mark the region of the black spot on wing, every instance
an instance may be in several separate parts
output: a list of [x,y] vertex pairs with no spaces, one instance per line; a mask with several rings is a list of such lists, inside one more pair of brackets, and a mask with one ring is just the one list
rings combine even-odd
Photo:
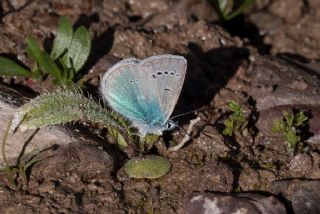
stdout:
[[166,71],[162,70],[160,71],[159,71],[153,74],[152,75],[153,78],[156,78],[156,76],[168,75],[175,76],[179,77],[181,75],[179,74],[178,74],[174,71],[169,71],[171,70]]

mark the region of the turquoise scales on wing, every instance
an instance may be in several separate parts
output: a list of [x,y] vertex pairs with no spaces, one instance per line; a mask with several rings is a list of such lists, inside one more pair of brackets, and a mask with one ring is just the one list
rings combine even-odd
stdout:
[[[113,109],[117,109],[122,115],[128,118],[133,121],[150,126],[163,126],[166,122],[166,117],[162,112],[161,107],[157,99],[156,95],[154,100],[148,99],[145,97],[138,95],[143,95],[143,93],[139,92],[139,88],[137,82],[131,74],[127,71],[123,71],[124,74],[115,78],[111,84],[114,84],[109,90],[109,96],[114,100],[110,104]],[[128,83],[128,78],[130,80]]]

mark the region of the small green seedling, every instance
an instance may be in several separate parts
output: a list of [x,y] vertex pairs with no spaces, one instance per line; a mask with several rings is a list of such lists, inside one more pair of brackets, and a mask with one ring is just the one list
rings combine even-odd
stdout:
[[50,55],[39,47],[35,39],[30,36],[27,41],[27,55],[34,61],[34,65],[30,70],[11,60],[4,57],[0,57],[0,75],[9,76],[20,76],[28,78],[33,78],[41,82],[49,73],[54,79],[55,84],[69,86],[78,81],[82,78],[83,74],[79,72],[88,58],[91,47],[91,42],[89,32],[84,26],[81,26],[74,31],[71,23],[66,17],[62,16],[59,20],[58,32],[53,44],[53,47]]
[[[22,182],[23,185],[26,186],[28,185],[29,180],[27,175],[27,171],[36,163],[41,161],[41,159],[25,158],[28,156],[22,156],[18,163],[17,164],[13,166],[9,165],[6,165],[4,168],[0,169],[0,171],[4,171],[7,176],[9,182],[12,187],[17,187]],[[21,182],[18,181],[21,180]]]
[[42,160],[38,159],[33,159],[36,155],[29,158],[28,159],[26,155],[22,155],[19,159],[16,165],[13,166],[9,164],[5,154],[5,147],[12,122],[12,117],[9,121],[3,137],[1,146],[2,148],[2,158],[5,164],[5,166],[4,167],[0,169],[0,171],[4,172],[7,176],[9,183],[11,187],[16,188],[19,184],[18,180],[21,179],[22,183],[25,187],[28,183],[27,171],[36,163]]
[[245,11],[246,9],[254,3],[254,0],[236,0],[238,1],[232,0],[213,0],[214,5],[215,5],[220,17],[223,21],[227,21],[232,19],[234,18]]
[[223,134],[226,136],[231,136],[237,131],[239,131],[241,134],[245,128],[246,128],[248,124],[248,120],[244,117],[244,115],[242,107],[238,103],[234,101],[231,101],[228,103],[228,107],[231,112],[232,112],[228,118],[224,122],[225,127],[223,131]]
[[288,144],[289,149],[291,149],[295,147],[300,141],[301,143],[301,133],[299,128],[301,128],[306,122],[309,118],[305,115],[303,111],[299,111],[299,112],[295,114],[289,113],[285,110],[283,113],[283,118],[275,120],[272,128],[272,132],[275,133],[280,133]]

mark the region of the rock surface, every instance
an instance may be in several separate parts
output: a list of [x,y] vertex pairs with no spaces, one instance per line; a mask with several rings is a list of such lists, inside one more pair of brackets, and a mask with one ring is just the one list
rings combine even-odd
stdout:
[[228,194],[206,193],[191,193],[186,197],[182,208],[180,213],[191,214],[242,214],[283,214],[287,213],[284,204],[276,198],[272,196],[267,197],[252,193]]
[[319,43],[320,32],[318,23],[320,19],[320,3],[316,0],[310,0],[306,1],[300,0],[279,0],[277,1],[263,1],[268,3],[263,5],[266,10],[258,10],[250,15],[250,21],[258,27],[261,35],[265,35],[263,39],[265,44],[271,45],[271,53],[276,54],[283,53],[290,54],[299,58],[320,59],[320,41]]
[[280,194],[286,198],[291,201],[292,210],[297,214],[309,214],[320,213],[320,195],[319,191],[320,185],[320,180],[304,180],[292,179],[294,180],[281,181],[277,181],[273,182],[269,190],[275,194]]

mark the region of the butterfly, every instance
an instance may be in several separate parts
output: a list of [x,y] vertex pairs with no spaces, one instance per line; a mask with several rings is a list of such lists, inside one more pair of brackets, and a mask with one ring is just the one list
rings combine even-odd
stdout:
[[185,58],[181,56],[165,54],[154,56],[141,60],[134,58],[124,59],[113,66],[106,72],[101,80],[100,86],[100,90],[104,100],[112,109],[130,120],[134,126],[139,130],[139,135],[143,137],[147,134],[152,134],[161,135],[163,131],[174,129],[178,125],[169,118],[178,100],[184,81],[187,68],[187,62]]

